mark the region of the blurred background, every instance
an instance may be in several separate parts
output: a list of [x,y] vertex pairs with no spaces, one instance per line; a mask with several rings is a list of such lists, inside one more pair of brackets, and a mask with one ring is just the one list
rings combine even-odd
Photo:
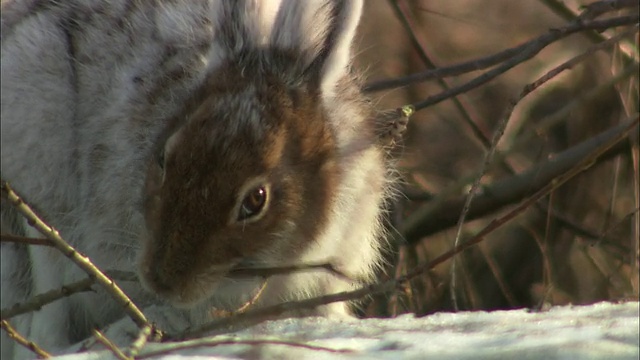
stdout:
[[[391,244],[383,279],[405,274],[418,264],[428,263],[453,247],[457,224],[437,218],[459,218],[460,209],[447,205],[464,198],[481,169],[495,131],[525,86],[566,61],[584,52],[595,52],[518,101],[498,146],[498,153],[483,175],[476,200],[497,181],[500,189],[508,189],[512,176],[529,171],[537,166],[623,122],[638,111],[638,28],[631,25],[598,32],[583,31],[552,43],[535,56],[481,86],[415,112],[396,154],[402,178],[402,194],[390,212]],[[370,298],[361,305],[362,316],[387,316],[408,312],[422,314],[453,310],[529,308],[539,309],[554,305],[638,299],[637,237],[638,215],[638,126],[626,139],[587,170],[551,192],[504,225],[486,235],[481,243],[457,255],[454,275],[450,259],[423,274],[395,293]],[[377,85],[380,81],[487,57],[570,24],[590,1],[508,0],[367,0],[361,25],[356,68],[363,71],[367,85]],[[368,93],[379,110],[386,110],[421,101],[448,88],[455,88],[484,73],[487,69]],[[542,186],[531,183],[527,191],[516,192],[516,197],[493,209],[480,203],[475,220],[466,220],[459,241],[464,242],[497,218],[505,214]],[[620,42],[596,52],[590,49],[598,42],[631,29],[631,33]],[[598,20],[638,14],[638,4],[598,16]],[[437,220],[419,232],[408,230],[418,221],[427,222],[429,218]],[[419,46],[411,42],[414,35]]]

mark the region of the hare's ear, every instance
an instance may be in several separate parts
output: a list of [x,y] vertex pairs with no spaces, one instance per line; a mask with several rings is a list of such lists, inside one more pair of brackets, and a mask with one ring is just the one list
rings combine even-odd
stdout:
[[295,49],[302,56],[301,60],[306,69],[305,73],[318,85],[323,96],[330,97],[334,95],[336,83],[349,72],[352,43],[362,10],[362,0],[283,0],[273,27],[271,39],[271,45],[278,48],[289,49]]

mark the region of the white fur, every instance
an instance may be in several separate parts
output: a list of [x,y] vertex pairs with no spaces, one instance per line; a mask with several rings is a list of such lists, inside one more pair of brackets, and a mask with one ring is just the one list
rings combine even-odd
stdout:
[[[140,205],[146,164],[157,135],[163,130],[168,115],[178,110],[193,89],[228,56],[244,47],[270,47],[299,50],[302,64],[309,65],[318,56],[329,35],[334,36],[320,72],[322,101],[335,129],[345,177],[339,186],[338,199],[332,206],[329,225],[312,247],[296,262],[334,260],[343,271],[359,278],[369,278],[379,258],[380,212],[386,191],[386,173],[382,151],[360,142],[358,129],[366,120],[350,97],[341,93],[341,81],[347,81],[347,90],[355,91],[349,77],[350,49],[361,12],[362,0],[346,1],[335,17],[336,28],[331,28],[333,6],[331,0],[247,0],[236,25],[249,36],[228,47],[220,42],[217,32],[235,1],[154,1],[155,7],[134,0],[49,2],[40,7],[22,6],[18,0],[2,1],[1,173],[62,235],[101,268],[135,271],[144,223]],[[75,295],[45,307],[40,311],[10,320],[31,340],[56,353],[71,343],[67,327],[103,326],[122,316],[122,310],[102,292]],[[2,309],[86,276],[61,255],[47,248],[29,248],[28,259],[13,245],[2,244]],[[350,284],[321,272],[273,277],[262,298],[262,305],[353,288]],[[210,306],[233,307],[249,299],[256,282],[228,280],[219,287],[213,300],[186,313],[193,323],[203,322]],[[161,303],[134,283],[123,283],[125,291],[141,304]],[[28,357],[28,353],[17,348],[2,334],[2,359]],[[333,304],[318,311],[328,315],[346,315],[344,304]],[[6,227],[18,234],[37,236],[24,222]],[[17,273],[31,266],[31,278],[17,277]],[[3,203],[3,219],[12,213]],[[168,81],[175,74],[182,75],[178,80]]]

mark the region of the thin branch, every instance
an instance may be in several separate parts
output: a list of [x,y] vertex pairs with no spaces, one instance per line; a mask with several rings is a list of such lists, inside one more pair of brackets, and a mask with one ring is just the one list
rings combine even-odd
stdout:
[[[523,134],[517,145],[522,146],[530,141],[535,134],[539,133],[542,129],[547,128],[561,119],[565,118],[569,112],[585,101],[599,95],[604,89],[637,72],[637,66],[630,66],[602,85],[591,90],[568,104],[555,114],[542,120],[540,126],[534,131]],[[402,223],[405,228],[414,228],[420,225],[426,219],[434,218],[442,214],[441,209],[445,205],[447,196],[460,189],[471,180],[463,179],[449,188],[449,191],[440,194],[432,201],[424,205]],[[565,69],[567,69],[578,61],[585,59],[584,56],[579,55],[571,59],[552,70],[524,88],[519,98],[521,99],[550,79]],[[505,113],[510,114],[519,100],[514,100],[509,103],[509,108]],[[508,153],[513,151],[515,147],[511,149],[500,153],[499,156],[501,162]],[[601,49],[597,44],[586,51],[588,53]],[[632,30],[637,32],[637,26]]]
[[[456,233],[453,246],[458,247],[464,223],[474,197],[487,170],[493,159],[497,149],[497,145],[505,131],[514,110],[518,103],[527,96],[545,83],[564,71],[570,69],[596,51],[614,44],[619,41],[624,37],[636,33],[638,29],[637,25],[630,31],[626,31],[615,37],[609,40],[591,47],[588,50],[553,69],[532,83],[525,86],[517,98],[511,101],[505,112],[507,112],[500,121],[492,139],[490,147],[485,157],[481,168],[469,191],[456,225]],[[451,279],[450,286],[450,294],[453,306],[456,311],[458,310],[458,304],[456,290],[456,261],[457,257],[454,256],[451,261],[450,275]],[[548,212],[548,218],[550,222],[552,214]]]
[[[640,221],[640,212],[636,212],[634,216],[632,235],[635,235],[631,237],[632,245],[630,246],[635,246],[635,250],[634,254],[635,260],[632,265],[636,266],[634,270],[635,282],[632,279],[636,297],[640,297]],[[635,207],[640,208],[640,144],[636,133],[635,139],[632,143],[631,155],[632,155],[634,173],[633,178],[634,183]]]
[[[616,83],[637,73],[637,66],[630,66],[618,74],[601,85],[589,90],[585,93],[578,96],[555,113],[542,119],[533,131],[526,132],[519,136],[519,141],[506,150],[503,150],[497,155],[500,160],[517,149],[528,145],[531,140],[536,136],[568,116],[581,105],[602,95],[603,91]],[[458,217],[462,208],[462,205],[454,208],[455,214],[451,214],[446,211],[452,209],[447,206],[451,204],[450,198],[458,194],[462,189],[473,181],[474,177],[468,176],[459,179],[439,193],[411,214],[408,218],[403,221],[402,229],[414,229],[421,226],[421,223],[450,216]],[[433,232],[441,231],[455,224],[445,220],[446,226],[440,227]],[[624,149],[624,145],[618,145],[609,155],[616,154]],[[517,201],[517,198],[511,201]]]
[[484,259],[492,273],[501,292],[507,301],[511,308],[516,308],[518,304],[516,297],[510,289],[505,279],[504,275],[499,266],[494,259],[491,253],[480,244],[478,247]]
[[[612,138],[616,136],[631,124],[635,124],[638,120],[631,120],[603,132],[573,147],[562,152],[522,173],[495,182],[482,188],[482,193],[477,196],[469,210],[468,216],[469,220],[480,218],[511,204],[536,191],[544,186],[558,175],[563,173],[577,164],[587,155]],[[409,243],[416,243],[424,237],[446,229],[454,225],[457,220],[466,200],[466,195],[454,199],[445,201],[435,209],[426,213],[421,213],[415,221],[405,222],[399,230]],[[601,161],[624,152],[628,145],[624,143],[618,143],[600,158]]]
[[104,345],[117,359],[124,360],[133,360],[133,358],[125,354],[112,342],[107,338],[99,331],[94,329],[93,334],[97,341]]
[[[638,4],[636,0],[608,0],[590,4],[587,12],[583,13],[583,18],[593,19],[605,13],[631,7],[637,6]],[[539,0],[557,15],[567,21],[573,21],[579,18],[581,16],[577,14],[561,1],[555,0]],[[595,31],[584,32],[584,34],[587,38],[594,43],[598,43],[607,40],[605,36]],[[631,58],[627,56],[627,60],[631,60]]]
[[8,321],[2,320],[0,323],[0,327],[6,332],[9,337],[22,346],[28,349],[36,354],[38,358],[43,359],[49,358],[52,356],[42,349],[36,344],[26,339],[14,329]]
[[[609,233],[630,219],[638,213],[640,209],[636,208],[614,224],[603,230],[595,240],[592,245],[603,243],[609,243],[604,241]],[[624,247],[616,244],[622,250],[626,252],[630,250],[628,247]]]
[[[425,71],[398,78],[382,80],[366,84],[363,88],[363,92],[373,92],[392,89],[437,78],[451,77],[475,71],[486,69],[504,62],[502,67],[496,69],[492,72],[486,72],[479,80],[473,79],[474,83],[462,85],[466,87],[460,91],[457,87],[448,92],[444,92],[429,98],[423,102],[429,101],[429,105],[434,104],[447,98],[472,89],[490,80],[532,57],[544,48],[552,43],[575,33],[586,30],[603,30],[613,27],[628,25],[632,25],[638,21],[638,16],[631,16],[623,17],[585,23],[575,21],[567,26],[551,30],[547,33],[522,44],[505,50],[495,54],[454,65]],[[533,54],[521,56],[532,52]]]
[[236,277],[249,276],[271,277],[277,275],[284,275],[296,272],[314,271],[319,270],[324,270],[346,281],[355,281],[352,278],[336,269],[330,261],[328,262],[305,264],[299,264],[271,267],[237,267],[230,270],[226,276]]
[[637,1],[633,0],[605,0],[592,3],[583,7],[584,10],[582,12],[578,17],[579,20],[590,19],[594,19],[606,13],[614,11],[618,11],[623,9],[633,7],[638,7]]
[[[416,27],[408,13],[406,2],[401,0],[389,0],[392,8],[401,22],[414,48],[418,54],[421,60],[427,68],[433,69],[438,67],[431,59],[427,53],[424,45],[425,41],[419,37],[418,33],[415,31]],[[490,146],[489,141],[482,131],[477,125],[464,105],[461,100],[456,97],[452,97],[452,101],[464,121],[471,130],[474,135],[481,143],[485,148]],[[438,83],[442,89],[447,90],[451,87],[444,78],[437,78]]]
[[574,33],[588,29],[602,30],[616,27],[636,24],[640,18],[638,15],[630,15],[598,21],[592,21],[584,23],[575,23],[562,28],[552,29],[546,34],[540,37],[533,43],[525,48],[511,59],[491,70],[486,72],[464,84],[429,97],[422,101],[412,104],[417,111],[436,104],[453,96],[469,91],[490,81],[519,64],[532,58],[547,46],[560,39],[568,36]]
[[136,357],[149,340],[159,341],[161,339],[153,339],[152,337],[153,333],[153,329],[150,325],[146,326],[139,330],[138,336],[130,346],[124,351],[124,355],[129,358],[133,358]]
[[[456,225],[456,233],[453,244],[454,248],[458,247],[462,233],[462,229],[466,218],[473,200],[480,186],[481,181],[490,165],[497,150],[497,145],[504,134],[506,128],[511,117],[511,112],[513,108],[512,106],[511,108],[499,123],[497,128],[490,143],[489,148],[485,156],[481,167],[478,172],[476,177],[469,190],[464,204]],[[458,310],[458,304],[456,292],[456,261],[457,257],[453,256],[450,272],[451,281],[450,286],[450,294],[453,306],[456,311]]]
[[[490,165],[497,150],[497,145],[503,135],[511,117],[512,112],[518,102],[513,102],[511,107],[509,107],[505,115],[499,123],[492,137],[488,151],[485,155],[484,160],[475,180],[472,184],[468,193],[464,204],[456,225],[456,233],[453,245],[454,248],[458,247],[462,232],[462,228],[473,200],[480,186],[481,181]],[[456,257],[452,257],[452,264],[450,272],[451,276],[450,294],[454,308],[457,312],[458,306],[456,291]]]
[[604,95],[604,93],[621,81],[636,75],[638,71],[637,65],[630,65],[622,71],[608,79],[598,86],[587,90],[586,92],[582,93],[575,97],[569,102],[561,108],[555,112],[538,120],[536,126],[532,131],[528,131],[518,135],[518,142],[513,143],[508,149],[502,151],[500,155],[504,156],[529,145],[532,140],[544,133],[549,129],[570,117],[576,110],[588,102]]
[[55,289],[35,296],[24,303],[19,303],[7,309],[2,309],[0,313],[0,319],[4,320],[9,319],[15,316],[34,311],[40,310],[43,306],[76,293],[82,292],[91,291],[91,287],[96,281],[90,277],[64,286],[59,289]]
[[428,270],[442,263],[450,258],[454,255],[463,251],[480,242],[484,237],[503,225],[521,213],[533,204],[574,177],[590,168],[597,160],[608,152],[618,143],[625,139],[632,130],[637,127],[640,119],[636,113],[634,116],[625,120],[622,125],[614,128],[616,131],[614,135],[608,137],[579,161],[567,170],[551,179],[546,185],[524,200],[507,214],[495,219],[475,235],[465,242],[457,247],[441,255],[427,264],[418,267],[405,276],[416,276],[422,271]]
[[96,279],[97,283],[104,287],[108,293],[121,305],[132,320],[141,328],[150,325],[142,312],[137,307],[120,288],[117,284],[108,277],[93,264],[88,257],[81,254],[68,244],[60,235],[57,230],[49,226],[40,219],[33,211],[13,190],[6,181],[0,179],[2,192],[19,213],[27,219],[28,223],[39,231],[44,235],[53,243],[56,248],[88,274]]
[[[51,290],[41,294],[36,295],[30,299],[23,303],[19,303],[14,305],[10,308],[0,310],[0,319],[8,319],[25,313],[39,310],[44,306],[65,297],[81,292],[92,291],[91,286],[97,282],[94,277],[90,276],[89,277],[70,284],[65,285],[58,289]],[[106,271],[106,275],[111,279],[123,281],[138,281],[136,275],[132,273],[114,270]]]
[[230,311],[219,309],[214,308],[210,313],[212,317],[216,318],[223,317],[228,317],[243,313],[250,309],[260,297],[264,291],[268,282],[267,280],[264,280],[261,285],[257,292],[246,302],[241,306],[234,311]]
[[542,200],[535,205],[541,213],[546,214],[550,212],[556,222],[557,221],[563,227],[579,236],[589,239],[598,239],[598,234],[594,231],[585,227],[577,221],[564,214],[560,211],[556,210],[556,208],[549,206],[548,202]]
[[532,92],[556,76],[564,71],[572,68],[579,63],[585,60],[589,56],[598,51],[614,45],[626,37],[630,36],[638,32],[638,23],[636,25],[604,41],[589,47],[586,51],[572,58],[551,70],[533,82],[525,86],[518,100],[519,101]]
[[46,246],[53,246],[53,243],[47,239],[37,238],[32,238],[3,233],[0,236],[0,242],[19,243],[31,245]]

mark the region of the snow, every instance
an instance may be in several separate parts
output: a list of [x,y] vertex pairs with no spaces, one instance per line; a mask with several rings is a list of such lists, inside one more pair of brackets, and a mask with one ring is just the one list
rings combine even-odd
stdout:
[[[167,360],[204,359],[420,359],[428,358],[447,359],[490,359],[503,358],[538,359],[638,359],[640,355],[639,314],[639,302],[629,302],[620,304],[600,303],[588,306],[571,306],[555,307],[543,312],[532,312],[525,310],[482,312],[439,313],[419,318],[409,314],[389,319],[344,319],[340,320],[321,318],[286,319],[266,322],[237,332],[208,338],[218,344],[207,346],[192,346],[204,340],[170,344],[149,344],[141,351],[142,356],[186,345],[193,347],[150,357]],[[94,352],[54,357],[59,360],[102,359],[114,359],[113,355],[96,344]]]

